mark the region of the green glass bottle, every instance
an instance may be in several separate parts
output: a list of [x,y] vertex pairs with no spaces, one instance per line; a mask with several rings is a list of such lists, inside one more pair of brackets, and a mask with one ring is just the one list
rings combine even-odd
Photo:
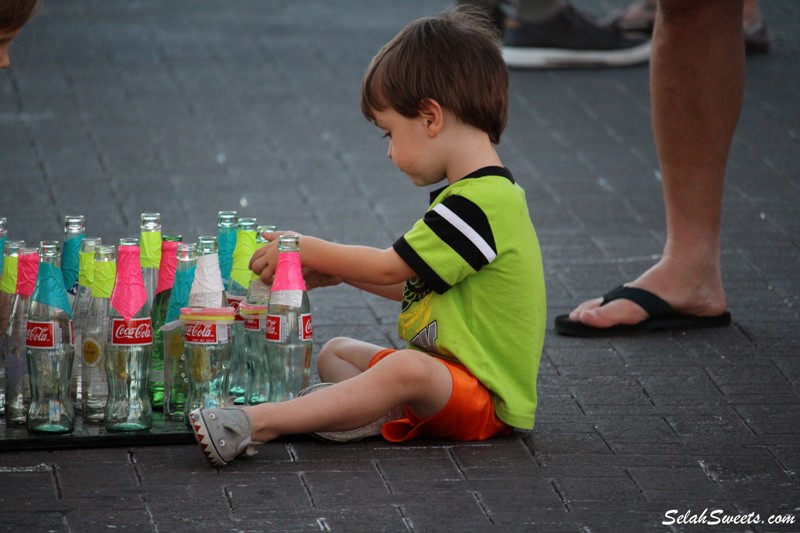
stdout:
[[167,310],[174,281],[177,264],[177,253],[178,245],[182,240],[182,235],[163,235],[161,245],[160,262],[158,270],[158,281],[156,286],[151,315],[152,320],[154,345],[150,368],[150,389],[153,408],[160,411],[163,407],[164,395],[164,334],[160,329],[166,322]]

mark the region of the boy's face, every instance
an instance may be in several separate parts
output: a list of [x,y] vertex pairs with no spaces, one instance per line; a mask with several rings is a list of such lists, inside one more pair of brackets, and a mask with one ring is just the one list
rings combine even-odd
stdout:
[[413,118],[408,118],[389,108],[385,110],[374,112],[375,122],[378,127],[385,132],[385,137],[389,139],[388,156],[400,170],[409,176],[415,185],[424,186],[437,183],[446,177],[444,168],[441,159],[437,154],[436,145],[429,133],[426,122],[426,116],[421,114]]

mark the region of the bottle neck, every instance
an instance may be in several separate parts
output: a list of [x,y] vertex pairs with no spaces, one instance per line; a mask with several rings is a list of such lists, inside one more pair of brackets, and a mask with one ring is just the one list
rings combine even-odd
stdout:
[[285,290],[300,290],[305,291],[306,287],[302,272],[302,267],[300,259],[300,255],[298,251],[282,251],[279,255],[278,262],[272,287],[273,292]]
[[139,257],[139,246],[120,246],[118,250],[116,281],[111,296],[111,303],[114,310],[127,321],[136,316],[149,316],[150,310],[147,304],[147,295],[143,279]]
[[39,266],[39,258],[38,251],[34,250],[23,251],[18,258],[17,273],[17,282],[16,293],[28,297],[32,296],[35,287]]
[[[71,306],[68,299],[61,271],[58,266],[59,257],[56,251],[43,247],[39,254],[41,259],[39,263],[35,286],[32,295],[33,303],[50,307],[54,309],[46,313],[62,311],[71,317]],[[41,309],[36,306],[32,305],[31,314],[42,313]]]
[[178,262],[177,253],[178,241],[162,241],[161,256],[158,279],[156,289],[156,294],[170,289],[173,284]]

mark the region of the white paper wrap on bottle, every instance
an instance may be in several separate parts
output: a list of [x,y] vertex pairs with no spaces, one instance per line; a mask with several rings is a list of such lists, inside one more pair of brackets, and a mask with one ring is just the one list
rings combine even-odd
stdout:
[[189,307],[221,307],[225,306],[224,297],[225,292],[219,262],[219,258],[217,254],[198,256],[194,279],[190,290],[189,299]]
[[163,332],[168,332],[176,329],[182,327],[183,324],[181,320],[176,320],[174,321],[168,322],[163,325],[158,329]]
[[301,307],[303,300],[303,290],[282,290],[280,291],[272,291],[270,295],[270,305],[279,305],[295,307]]
[[272,286],[264,283],[259,279],[255,279],[250,282],[248,293],[248,299],[254,301],[266,303],[269,301]]

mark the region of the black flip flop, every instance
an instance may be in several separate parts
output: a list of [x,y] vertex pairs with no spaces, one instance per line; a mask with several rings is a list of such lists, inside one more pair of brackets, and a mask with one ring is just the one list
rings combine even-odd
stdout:
[[621,285],[604,295],[601,306],[618,299],[627,299],[637,304],[648,313],[649,317],[636,325],[620,325],[607,328],[597,328],[569,319],[569,315],[560,315],[555,318],[555,329],[558,334],[569,336],[592,337],[630,336],[657,331],[684,330],[728,326],[731,321],[731,316],[728,311],[716,316],[709,317],[678,313],[666,301],[647,290]]

